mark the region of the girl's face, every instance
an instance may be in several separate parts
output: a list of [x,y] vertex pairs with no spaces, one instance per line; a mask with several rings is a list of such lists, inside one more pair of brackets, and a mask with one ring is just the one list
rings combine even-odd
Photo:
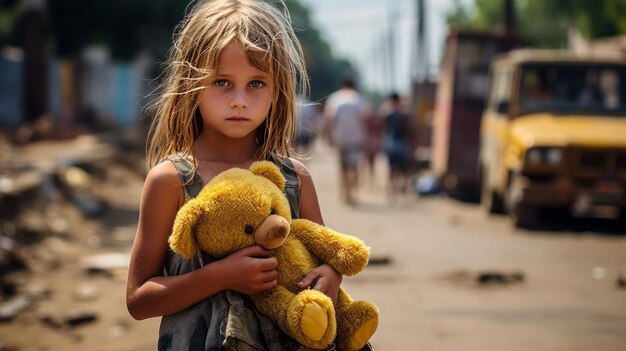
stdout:
[[219,57],[217,75],[208,81],[206,87],[200,95],[199,107],[204,124],[203,131],[217,133],[230,138],[242,138],[248,136],[260,126],[268,115],[272,100],[271,94],[273,87],[271,78],[267,73],[252,65],[247,58],[247,54],[242,44],[235,40],[223,49]]

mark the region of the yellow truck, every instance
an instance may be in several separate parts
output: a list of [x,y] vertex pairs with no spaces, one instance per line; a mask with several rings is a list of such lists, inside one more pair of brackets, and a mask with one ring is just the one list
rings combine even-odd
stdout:
[[538,224],[538,215],[547,209],[567,210],[571,215],[586,217],[597,216],[622,217],[626,216],[626,61],[624,57],[603,57],[583,56],[562,50],[518,49],[494,58],[490,68],[489,91],[484,112],[481,119],[479,160],[481,180],[481,204],[491,213],[508,213],[517,227],[532,227]]

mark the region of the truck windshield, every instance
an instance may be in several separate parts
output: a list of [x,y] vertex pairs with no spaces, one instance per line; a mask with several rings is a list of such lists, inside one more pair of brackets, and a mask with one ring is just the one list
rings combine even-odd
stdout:
[[571,113],[594,114],[617,115],[626,117],[626,65],[608,65],[572,63],[564,64],[546,64],[542,63],[523,66],[520,82],[520,103],[523,113],[542,112],[550,112],[567,114]]

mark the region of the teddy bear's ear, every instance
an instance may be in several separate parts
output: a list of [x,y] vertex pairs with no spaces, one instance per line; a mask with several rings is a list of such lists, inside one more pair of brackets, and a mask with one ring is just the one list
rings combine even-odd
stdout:
[[258,161],[253,163],[250,167],[250,169],[254,174],[265,177],[278,186],[281,191],[284,191],[285,185],[285,179],[277,165],[269,161]]
[[197,201],[191,200],[182,207],[181,207],[176,216],[174,223],[172,232],[168,240],[171,249],[186,259],[190,258],[197,252],[198,248],[194,235],[196,226],[199,219],[203,212],[202,207]]

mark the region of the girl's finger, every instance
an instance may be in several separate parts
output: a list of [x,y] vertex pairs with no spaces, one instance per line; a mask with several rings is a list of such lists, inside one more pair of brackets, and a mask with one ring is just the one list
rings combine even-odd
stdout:
[[270,253],[269,251],[265,249],[258,245],[254,245],[240,250],[245,256],[254,257],[269,257]]
[[306,276],[297,284],[300,289],[312,288],[317,281],[320,277],[320,273],[316,271],[312,271]]
[[272,270],[264,272],[263,277],[263,282],[267,282],[276,281],[277,277],[277,273],[276,270]]
[[278,265],[278,260],[274,257],[270,257],[266,258],[258,258],[260,270],[263,271],[271,271],[276,269]]

